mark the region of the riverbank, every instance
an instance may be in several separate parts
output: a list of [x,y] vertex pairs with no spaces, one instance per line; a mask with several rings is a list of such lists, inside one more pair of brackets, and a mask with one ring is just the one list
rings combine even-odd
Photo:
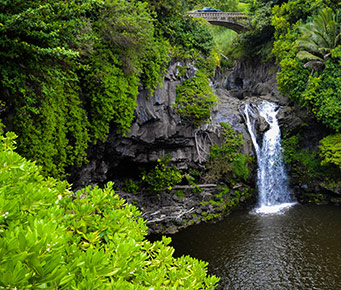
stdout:
[[217,221],[228,215],[234,210],[238,208],[250,208],[255,204],[256,198],[256,191],[247,185],[239,183],[230,188],[221,185],[211,184],[205,184],[194,186],[177,186],[173,189],[169,191],[156,194],[152,194],[144,192],[138,192],[134,194],[118,191],[115,192],[130,203],[138,207],[141,212],[141,217],[145,219],[148,229],[148,234],[172,234],[191,225],[197,224],[210,221]]

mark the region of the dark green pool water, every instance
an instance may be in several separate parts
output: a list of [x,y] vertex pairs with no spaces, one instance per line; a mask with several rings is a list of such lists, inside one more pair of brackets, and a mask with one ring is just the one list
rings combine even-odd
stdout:
[[341,289],[341,208],[332,206],[313,206],[295,205],[282,214],[270,215],[262,215],[252,214],[246,211],[233,213],[223,221],[213,224],[204,224],[188,228],[175,235],[171,235],[176,256],[189,255],[209,262],[209,273],[214,274],[221,277],[219,289]]

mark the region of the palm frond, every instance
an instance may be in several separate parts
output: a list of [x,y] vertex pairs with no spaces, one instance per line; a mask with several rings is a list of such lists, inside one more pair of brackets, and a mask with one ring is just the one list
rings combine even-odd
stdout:
[[337,20],[337,15],[329,8],[324,8],[319,11],[318,15],[316,15],[312,22],[306,24],[302,24],[299,28],[301,36],[296,42],[297,45],[296,48],[300,49],[297,55],[298,58],[302,60],[310,60],[306,65],[309,67],[319,66],[321,69],[321,62],[323,63],[325,59],[331,55],[331,50],[335,48],[341,44],[341,24]]
[[299,51],[296,56],[297,56],[298,59],[303,60],[316,60],[323,61],[323,58],[322,58],[311,53],[307,51],[302,50],[304,51]]

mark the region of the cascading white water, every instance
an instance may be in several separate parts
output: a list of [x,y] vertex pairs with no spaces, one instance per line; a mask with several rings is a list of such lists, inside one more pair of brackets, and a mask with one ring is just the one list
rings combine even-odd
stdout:
[[[261,105],[257,106],[248,104],[245,104],[243,114],[244,114],[248,130],[250,134],[257,156],[258,169],[257,174],[257,183],[259,194],[259,202],[258,207],[256,210],[257,213],[273,213],[281,211],[281,210],[294,204],[291,199],[290,194],[290,190],[288,184],[288,177],[285,170],[283,159],[281,153],[281,137],[280,130],[276,116],[278,111],[276,111],[277,105],[264,100]],[[255,124],[257,117],[257,111],[260,116],[264,118],[269,125],[269,129],[264,134],[261,148],[257,142]]]

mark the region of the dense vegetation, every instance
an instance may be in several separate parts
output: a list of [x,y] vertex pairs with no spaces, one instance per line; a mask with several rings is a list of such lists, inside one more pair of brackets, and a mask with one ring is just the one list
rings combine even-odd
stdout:
[[[276,30],[273,53],[281,67],[281,71],[278,75],[278,84],[280,91],[301,107],[309,109],[324,126],[332,133],[320,141],[320,152],[313,157],[314,153],[310,151],[310,156],[317,161],[321,158],[321,165],[340,169],[340,147],[341,101],[340,81],[341,63],[341,21],[339,12],[341,5],[330,1],[290,1],[274,7],[272,22]],[[321,171],[326,173],[326,168]]]
[[[2,120],[6,127],[15,131],[18,135],[18,150],[23,156],[35,160],[43,169],[43,174],[58,177],[64,177],[67,166],[83,164],[87,160],[86,150],[90,144],[106,140],[110,127],[123,134],[127,132],[133,119],[137,95],[142,88],[152,93],[161,80],[168,63],[170,56],[194,61],[204,68],[212,65],[206,65],[206,58],[212,59],[213,39],[207,27],[196,20],[184,18],[182,14],[184,10],[180,1],[150,1],[146,3],[120,0],[52,1],[32,0],[28,1],[1,1],[0,10],[0,83]],[[207,91],[208,82],[205,87],[197,89]]]
[[218,181],[227,183],[227,182],[231,183],[228,185],[233,185],[237,182],[244,181],[248,180],[249,172],[248,164],[251,160],[250,156],[240,153],[243,143],[243,139],[242,134],[236,134],[231,125],[226,123],[221,123],[223,128],[222,133],[223,137],[223,141],[221,145],[214,144],[211,149],[208,161],[206,166],[207,170],[206,179],[208,180],[217,182]]
[[213,276],[207,276],[206,263],[194,259],[187,256],[176,259],[173,257],[174,249],[168,246],[170,238],[164,238],[160,241],[152,243],[146,240],[147,228],[135,207],[126,203],[115,194],[110,183],[103,189],[89,187],[75,193],[69,190],[69,184],[50,178],[46,179],[40,174],[39,169],[33,162],[28,161],[13,151],[15,146],[13,133],[8,133],[6,137],[0,137],[0,160],[2,165],[0,176],[0,288],[95,289],[148,289],[152,288],[189,289],[212,289],[219,279]]

